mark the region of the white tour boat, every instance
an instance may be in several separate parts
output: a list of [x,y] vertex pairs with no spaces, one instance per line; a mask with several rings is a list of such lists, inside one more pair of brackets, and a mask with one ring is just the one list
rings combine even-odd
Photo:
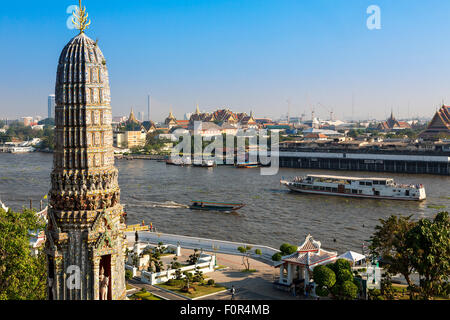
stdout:
[[308,175],[305,177],[297,177],[291,180],[281,180],[280,183],[293,191],[305,193],[316,194],[331,195],[351,197],[403,200],[411,200],[420,201],[426,199],[425,189],[423,185],[410,185],[398,184],[391,178],[365,178],[338,176],[319,175]]

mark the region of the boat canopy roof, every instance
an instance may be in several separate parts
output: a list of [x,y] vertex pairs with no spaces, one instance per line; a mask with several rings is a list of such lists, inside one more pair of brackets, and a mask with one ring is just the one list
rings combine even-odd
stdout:
[[354,177],[342,176],[322,175],[307,175],[307,177],[315,178],[328,179],[344,180],[363,181],[367,180],[378,181],[383,181],[394,180],[391,178],[384,178],[364,177]]
[[205,201],[197,200],[193,200],[190,202],[197,203],[209,204],[220,205],[242,205],[241,203],[237,203],[221,202],[217,202]]

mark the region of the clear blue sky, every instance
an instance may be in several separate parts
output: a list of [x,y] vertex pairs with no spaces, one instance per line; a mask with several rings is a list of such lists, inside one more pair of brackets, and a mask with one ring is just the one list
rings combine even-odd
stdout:
[[[294,0],[148,0],[142,1],[84,0],[92,24],[86,35],[99,40],[99,45],[106,57],[111,81],[113,115],[128,114],[131,107],[146,112],[147,92],[152,93],[152,120],[163,120],[171,107],[178,118],[194,110],[197,101],[203,111],[225,106],[237,111],[254,111],[256,116],[279,116],[288,112],[287,99],[291,100],[291,117],[306,111],[309,117],[313,106],[319,116],[326,119],[331,108],[339,118],[352,116],[352,94],[354,94],[354,118],[376,117],[385,118],[392,108],[401,117],[416,115],[431,116],[442,101],[450,102],[450,1],[438,0]],[[77,32],[66,27],[66,8],[78,0],[23,1],[3,1],[0,13],[0,118],[47,114],[47,96],[54,91],[57,61],[62,48]],[[366,26],[366,8],[372,4],[380,5],[382,29],[369,31]]]

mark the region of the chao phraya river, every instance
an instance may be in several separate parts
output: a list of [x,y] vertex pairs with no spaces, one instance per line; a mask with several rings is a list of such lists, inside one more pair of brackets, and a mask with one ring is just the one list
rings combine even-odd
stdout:
[[[121,201],[126,207],[129,224],[140,223],[143,219],[148,225],[151,221],[158,231],[177,234],[233,241],[238,241],[271,246],[277,248],[284,242],[299,244],[309,232],[327,248],[334,249],[341,253],[345,250],[361,251],[362,242],[370,237],[380,218],[385,218],[392,214],[413,215],[414,218],[430,217],[441,210],[448,210],[450,206],[450,177],[427,175],[408,175],[384,173],[331,171],[321,170],[281,169],[276,176],[260,176],[260,169],[237,169],[232,166],[209,168],[167,166],[162,162],[143,160],[116,160],[116,164],[119,169],[119,182],[122,192]],[[280,178],[307,174],[312,173],[358,176],[392,177],[399,183],[425,184],[428,199],[422,203],[415,202],[388,200],[360,199],[292,193],[278,183]],[[50,177],[53,155],[41,153],[21,154],[0,153],[0,199],[15,210],[28,205],[32,198],[34,207],[38,207],[39,200],[49,191]],[[247,204],[236,214],[232,214],[202,211],[192,211],[186,208],[175,208],[166,202],[188,205],[191,200],[220,201],[237,202]]]

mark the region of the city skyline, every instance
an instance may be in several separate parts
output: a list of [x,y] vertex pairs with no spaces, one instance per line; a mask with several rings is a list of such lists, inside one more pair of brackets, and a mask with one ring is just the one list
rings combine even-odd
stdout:
[[[381,10],[381,30],[369,30],[366,25],[367,16],[366,9],[373,2],[363,0],[342,2],[320,1],[310,3],[263,1],[197,1],[193,3],[184,1],[137,3],[108,2],[108,7],[101,1],[89,2],[90,14],[96,20],[86,33],[94,39],[101,35],[99,43],[109,57],[108,64],[111,68],[112,104],[115,115],[128,115],[131,108],[142,111],[147,110],[147,93],[151,95],[151,120],[162,121],[171,109],[181,119],[185,113],[194,112],[197,102],[205,112],[224,107],[241,112],[253,110],[257,116],[279,118],[289,113],[293,118],[305,113],[308,119],[313,108],[318,117],[327,118],[331,110],[338,119],[385,119],[393,109],[397,118],[431,117],[442,104],[450,100],[450,93],[445,75],[450,69],[446,56],[445,30],[450,24],[444,17],[450,4],[434,1],[420,3],[376,1]],[[48,1],[48,10],[38,16],[34,14],[40,4],[25,0],[25,6],[12,3],[6,4],[5,13],[0,13],[0,34],[13,49],[0,52],[0,60],[10,62],[4,66],[5,77],[1,80],[0,93],[3,98],[0,104],[0,117],[10,119],[47,114],[47,97],[53,92],[55,64],[58,48],[73,31],[65,27],[69,14],[65,10],[78,1]],[[38,65],[29,65],[30,53],[42,62]],[[44,46],[42,40],[43,36],[55,38],[53,42]],[[130,61],[122,61],[124,55],[129,55]],[[27,87],[27,94],[23,95],[23,87]]]

